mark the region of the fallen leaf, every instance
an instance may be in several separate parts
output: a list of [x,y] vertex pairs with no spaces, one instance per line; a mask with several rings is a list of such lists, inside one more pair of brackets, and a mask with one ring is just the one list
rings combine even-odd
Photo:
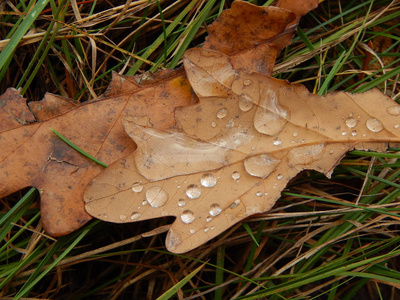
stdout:
[[175,107],[191,104],[191,90],[186,78],[174,70],[171,77],[165,76],[151,84],[140,86],[130,77],[115,75],[109,90],[102,98],[92,102],[78,105],[71,100],[47,93],[42,101],[28,103],[30,107],[15,89],[10,89],[0,97],[0,122],[1,128],[0,141],[1,145],[0,160],[0,195],[7,195],[28,186],[34,186],[40,190],[42,219],[43,226],[50,235],[59,236],[69,233],[79,228],[91,218],[84,210],[83,193],[86,186],[93,177],[100,172],[103,168],[80,154],[65,143],[50,130],[51,127],[65,136],[76,145],[104,163],[109,164],[135,150],[136,146],[123,130],[120,118],[122,114],[135,115],[147,115],[151,123],[158,127],[167,129],[174,126],[173,111]]
[[359,95],[339,92],[323,97],[310,94],[304,86],[290,83],[264,75],[233,69],[229,56],[219,52],[207,49],[193,49],[186,52],[183,60],[191,86],[201,101],[197,105],[176,109],[176,120],[181,130],[162,130],[152,127],[145,118],[123,117],[124,129],[139,147],[135,152],[106,169],[93,180],[85,193],[86,210],[95,217],[110,222],[124,223],[168,216],[177,217],[167,234],[166,245],[171,252],[181,253],[189,251],[218,235],[234,224],[253,214],[268,211],[275,203],[291,178],[303,170],[307,169],[319,171],[330,177],[335,167],[348,150],[356,149],[384,151],[390,143],[400,143],[400,106],[377,90],[372,90]]

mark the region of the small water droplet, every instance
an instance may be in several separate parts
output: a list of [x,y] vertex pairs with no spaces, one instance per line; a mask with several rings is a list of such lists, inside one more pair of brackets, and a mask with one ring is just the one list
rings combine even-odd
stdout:
[[389,107],[386,109],[389,114],[395,116],[396,116],[400,115],[400,106],[396,105],[397,106],[393,106]]
[[204,173],[201,178],[200,181],[201,181],[201,185],[205,187],[213,187],[215,186],[217,181],[215,175],[211,173]]
[[278,180],[281,180],[283,177],[282,173],[281,175],[280,173],[277,177]]
[[366,125],[369,130],[373,132],[379,132],[383,130],[383,126],[382,123],[378,120],[374,118],[371,118],[366,121]]
[[232,209],[235,209],[240,203],[241,202],[240,199],[235,200],[229,207]]
[[231,119],[227,122],[226,127],[227,128],[232,128],[234,126],[234,122],[233,119]]
[[398,129],[400,126],[399,124],[395,124],[393,127],[396,129]]
[[214,230],[215,228],[215,226],[213,226],[209,229]]
[[225,108],[221,108],[221,109],[217,111],[217,118],[221,119],[225,117],[227,114],[227,110]]
[[278,146],[282,144],[282,140],[281,142],[280,138],[276,138],[273,140],[273,144],[276,146]]
[[241,94],[239,98],[239,106],[240,110],[245,112],[250,110],[253,106],[253,102],[251,98],[246,94]]
[[357,135],[357,131],[355,130],[354,129],[351,133],[352,136],[356,136]]
[[234,180],[238,180],[240,177],[241,176],[239,172],[236,171],[232,173],[232,177]]
[[348,135],[346,134],[348,133],[344,131],[340,134],[342,134],[342,136]]
[[169,197],[167,192],[160,187],[158,186],[151,186],[146,192],[146,199],[152,207],[156,207],[155,208],[164,206],[168,200]]
[[143,200],[141,204],[143,205],[141,206],[147,205],[148,201],[147,203],[147,200]]
[[207,216],[206,221],[207,222],[213,221],[212,220],[213,218],[211,216]]
[[183,223],[188,224],[192,223],[195,219],[194,213],[193,212],[189,210],[184,210],[186,211],[183,211],[180,217]]
[[257,198],[258,197],[260,197],[264,194],[263,193],[259,191],[259,192],[256,193]]
[[200,187],[194,184],[192,184],[188,186],[186,190],[186,195],[191,199],[196,199],[200,197],[201,195],[201,191]]
[[211,122],[211,127],[215,128],[216,127],[216,123],[215,122]]
[[248,86],[252,84],[252,81],[248,79],[244,80],[243,84],[246,86]]
[[222,208],[217,204],[215,203],[211,205],[209,210],[209,214],[214,217],[218,215],[222,212]]
[[303,139],[302,138],[301,143],[305,143],[306,141],[307,140]]
[[207,227],[205,227],[204,229],[204,233],[205,231],[207,233],[210,229]]
[[270,194],[267,192],[265,192],[264,195],[267,196]]
[[194,235],[195,231],[194,229],[190,229],[189,231],[192,235],[193,233]]
[[136,182],[134,183],[133,183],[132,187],[132,191],[138,193],[142,191],[143,190],[143,186],[141,182]]
[[133,212],[130,217],[131,220],[136,220],[140,218],[141,217],[140,213],[136,212]]
[[298,136],[298,132],[293,132],[293,137],[297,137]]
[[178,201],[178,205],[179,207],[183,207],[186,203],[184,199],[179,199]]
[[123,221],[127,219],[127,216],[125,215],[120,215],[120,220]]
[[357,120],[355,118],[349,117],[351,118],[347,118],[345,122],[347,127],[352,128],[354,128],[357,124]]

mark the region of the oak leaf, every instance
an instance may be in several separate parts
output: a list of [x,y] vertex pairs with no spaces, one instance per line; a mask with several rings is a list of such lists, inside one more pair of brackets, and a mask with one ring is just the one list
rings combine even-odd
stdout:
[[166,247],[173,252],[180,253],[188,251],[204,243],[245,218],[254,214],[267,211],[273,206],[290,179],[303,170],[307,169],[319,171],[329,177],[346,152],[353,149],[381,151],[386,149],[389,143],[398,143],[400,139],[400,106],[377,90],[372,90],[359,95],[339,92],[322,97],[310,94],[304,86],[290,83],[261,74],[237,70],[232,67],[230,57],[220,52],[207,49],[192,49],[185,53],[184,64],[190,84],[200,100],[198,104],[177,109],[175,114],[180,130],[162,130],[152,127],[147,118],[124,117],[124,129],[139,147],[135,152],[106,169],[91,182],[85,193],[86,210],[95,217],[110,222],[124,223],[166,216],[176,216],[166,238]]

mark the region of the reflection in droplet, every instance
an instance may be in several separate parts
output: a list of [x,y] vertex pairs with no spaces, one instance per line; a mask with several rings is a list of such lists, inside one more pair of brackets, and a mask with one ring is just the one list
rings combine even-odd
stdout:
[[352,128],[354,128],[357,124],[357,120],[355,118],[349,117],[351,118],[347,118],[345,122],[347,127]]
[[227,110],[225,108],[221,108],[221,109],[217,111],[217,118],[221,119],[225,117],[227,114]]
[[187,224],[189,224],[193,222],[195,218],[194,214],[193,212],[189,210],[185,210],[184,213],[183,211],[180,217],[182,221],[183,222]]
[[240,110],[245,112],[250,110],[253,106],[253,102],[251,98],[246,94],[241,94],[239,98],[239,106]]
[[123,221],[127,219],[127,216],[125,215],[120,215],[120,220]]
[[236,171],[232,173],[232,177],[234,180],[238,180],[240,177],[241,176],[239,172]]
[[276,146],[278,146],[282,144],[282,142],[279,137],[277,139],[276,137],[273,141],[273,144]]
[[200,187],[194,184],[192,184],[188,186],[186,190],[186,195],[191,199],[196,199],[200,197],[201,195],[201,191]]
[[386,109],[389,114],[395,116],[396,116],[400,115],[400,106],[396,105],[397,106],[393,106],[389,107]]
[[261,154],[259,155],[253,156],[245,159],[244,162],[244,166],[246,170],[250,175],[258,177],[263,178],[267,177],[275,168],[279,163],[281,161],[272,155],[268,154]]
[[381,122],[378,120],[374,118],[371,118],[366,121],[366,125],[369,130],[373,132],[381,132],[379,131],[383,130],[383,126]]
[[136,182],[134,183],[133,183],[132,187],[132,191],[138,193],[142,191],[143,190],[143,186],[141,182]]
[[183,200],[182,198],[178,200],[178,205],[179,207],[183,207],[186,203],[184,199]]
[[214,217],[218,215],[222,212],[222,210],[221,206],[215,203],[211,205],[209,210],[209,214]]
[[232,209],[235,209],[240,203],[240,199],[235,200],[229,207]]
[[168,200],[169,197],[167,192],[160,187],[158,186],[151,186],[146,192],[146,199],[152,207],[156,207],[155,208],[164,206]]
[[131,220],[136,220],[140,218],[141,217],[140,213],[136,212],[133,212],[130,217]]
[[200,181],[201,181],[201,185],[205,187],[213,187],[215,186],[217,181],[216,182],[216,177],[211,173],[204,173],[201,178]]

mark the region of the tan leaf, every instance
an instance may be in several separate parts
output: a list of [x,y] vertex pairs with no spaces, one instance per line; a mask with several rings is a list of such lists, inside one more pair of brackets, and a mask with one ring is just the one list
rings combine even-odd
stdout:
[[234,224],[251,215],[269,210],[277,200],[291,178],[304,169],[316,170],[330,176],[334,168],[347,151],[354,149],[384,151],[388,142],[399,142],[400,106],[376,90],[357,95],[341,92],[322,97],[310,94],[305,87],[255,73],[250,74],[233,69],[228,56],[217,51],[202,49],[192,49],[185,54],[184,63],[189,81],[200,100],[199,104],[177,109],[175,115],[181,130],[169,131],[152,128],[144,118],[124,117],[124,128],[139,146],[137,151],[112,165],[93,180],[85,193],[86,209],[91,215],[106,221],[123,223],[167,216],[177,217],[167,234],[166,245],[170,251],[179,253],[189,251],[216,236]]

